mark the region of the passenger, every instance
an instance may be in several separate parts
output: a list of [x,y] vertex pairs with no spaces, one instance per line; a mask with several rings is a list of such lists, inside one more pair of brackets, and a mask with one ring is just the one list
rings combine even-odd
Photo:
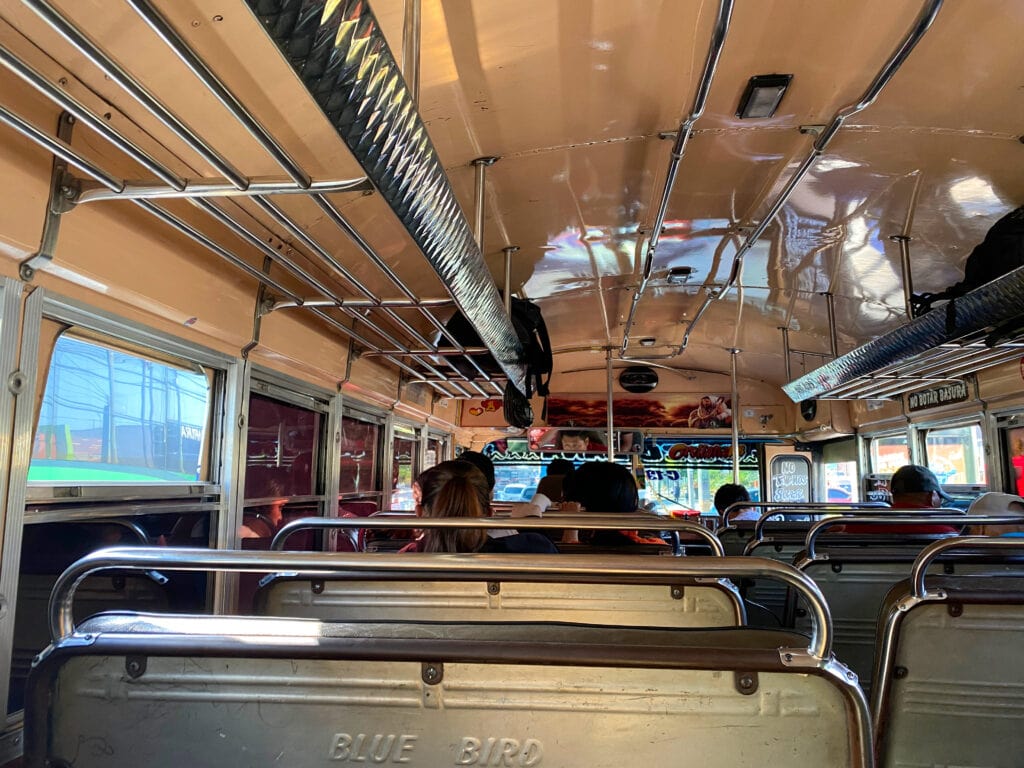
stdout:
[[[943,501],[953,501],[953,498],[944,492],[935,474],[929,468],[919,465],[906,465],[895,471],[890,480],[890,490],[893,500],[894,514],[900,514],[899,509],[933,509],[939,507]],[[929,534],[957,534],[958,528],[940,524],[899,526],[883,525],[859,524],[850,526],[844,526],[841,530],[848,533]]]
[[1024,497],[1005,493],[989,492],[980,495],[970,506],[968,510],[968,516],[1022,516],[1021,525],[976,525],[968,526],[965,530],[965,534],[983,536],[998,536],[1002,535],[1018,537],[1024,534]]
[[558,448],[564,453],[578,453],[590,451],[602,451],[607,448],[593,432],[577,430],[564,430],[559,432],[558,439]]
[[535,494],[530,503],[538,505],[544,511],[552,504],[562,503],[563,497],[563,486],[565,478],[574,471],[574,463],[568,460],[559,458],[553,460],[548,464],[545,475],[539,483]]
[[[415,483],[420,492],[416,507],[417,516],[428,518],[449,518],[466,517],[475,519],[489,516],[490,497],[492,489],[484,475],[475,465],[461,460],[445,461],[421,473]],[[484,529],[451,529],[428,529],[415,541],[403,548],[401,552],[495,552],[518,553],[557,553],[557,548],[545,537],[533,532],[520,533],[514,532],[507,536],[493,537]]]
[[457,460],[468,462],[481,471],[485,478],[489,489],[489,498],[492,499],[496,482],[496,476],[493,463],[489,457],[481,453],[475,451],[467,450],[457,456]]
[[[751,498],[746,488],[742,484],[727,483],[718,488],[714,496],[713,504],[720,517],[721,523],[725,523],[724,516],[727,509],[732,505],[739,502],[750,502]],[[755,522],[759,519],[760,515],[757,509],[750,507],[744,507],[730,514],[729,523],[741,522]]]
[[[563,485],[564,500],[581,511],[620,513],[636,512],[639,505],[638,491],[633,475],[622,465],[606,462],[591,461],[583,464],[565,478]],[[599,546],[618,546],[636,544],[649,544],[667,546],[666,542],[656,537],[645,537],[634,531],[622,530],[618,531],[594,531],[585,538],[585,542]],[[575,542],[575,531],[567,531],[563,541]]]

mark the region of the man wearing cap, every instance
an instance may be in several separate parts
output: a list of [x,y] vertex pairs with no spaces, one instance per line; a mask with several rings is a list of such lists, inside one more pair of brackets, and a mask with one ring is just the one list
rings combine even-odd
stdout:
[[[942,502],[952,502],[953,498],[944,492],[935,474],[925,466],[917,465],[906,465],[897,470],[890,479],[890,492],[893,498],[894,514],[899,514],[899,510],[914,509],[930,509],[942,506]],[[948,525],[925,524],[897,525],[874,525],[867,524],[846,526],[845,531],[852,533],[926,534],[957,534],[959,529]]]

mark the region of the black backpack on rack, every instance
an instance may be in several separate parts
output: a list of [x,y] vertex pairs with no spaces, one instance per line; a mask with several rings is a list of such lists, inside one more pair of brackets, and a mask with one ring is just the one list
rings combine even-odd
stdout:
[[[526,392],[522,394],[529,398],[535,393],[543,397],[548,397],[553,360],[549,336],[540,308],[528,300],[511,297],[511,321],[524,351],[524,363],[527,367]],[[446,330],[465,347],[482,346],[482,340],[461,312],[457,312],[445,325]],[[486,373],[497,376],[504,376],[502,370],[492,356],[474,356],[476,362]],[[462,374],[471,377],[479,374],[469,361],[454,357],[451,362]],[[443,337],[438,345],[443,348],[445,344]]]
[[963,280],[938,293],[913,294],[911,302],[913,316],[918,317],[930,310],[936,301],[955,299],[980,286],[993,281],[1013,270],[1024,265],[1024,205],[1001,217],[990,229],[981,243],[974,248],[966,260]]

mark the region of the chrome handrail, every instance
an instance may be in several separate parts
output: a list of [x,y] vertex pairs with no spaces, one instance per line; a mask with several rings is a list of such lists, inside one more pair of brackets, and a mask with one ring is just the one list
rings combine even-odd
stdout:
[[452,554],[434,553],[413,556],[394,553],[313,553],[154,548],[112,548],[92,552],[71,565],[56,581],[49,603],[49,622],[52,639],[56,642],[74,633],[73,602],[76,589],[87,576],[107,569],[258,572],[285,571],[314,578],[356,574],[369,578],[378,575],[400,580],[485,581],[492,580],[635,583],[639,580],[665,584],[679,578],[716,579],[774,579],[798,591],[804,597],[813,624],[807,652],[818,660],[830,659],[833,630],[831,617],[823,595],[813,580],[789,565],[762,558],[742,558],[698,557],[683,559],[654,558],[641,556]]
[[801,510],[834,510],[889,508],[889,505],[883,502],[781,502],[771,501],[767,502],[739,501],[729,505],[722,514],[722,527],[727,527],[731,522],[730,518],[732,513],[751,508],[764,509],[778,509],[771,514],[784,514],[786,509]]
[[1003,525],[1020,524],[1024,521],[1021,517],[977,516],[955,515],[915,515],[909,514],[873,517],[835,517],[817,522],[809,529],[805,544],[807,561],[817,559],[815,548],[817,537],[827,528],[837,525],[856,525],[860,524],[888,526],[905,525],[922,525],[926,524],[958,526],[982,524]]
[[[871,105],[931,26],[943,4],[943,0],[926,0],[910,31],[905,35],[897,49],[892,53],[858,101],[849,104],[838,110],[829,123],[813,143],[809,153],[788,180],[759,223],[748,235],[733,257],[733,264],[727,281],[718,292],[709,293],[694,314],[685,332],[677,354],[682,354],[687,348],[691,334],[712,302],[723,299],[739,278],[744,257],[766,230],[790,198],[799,184],[817,161],[847,119]],[[800,398],[793,397],[794,402]]]
[[[877,735],[882,731],[884,711],[888,704],[889,683],[894,671],[893,666],[899,626],[911,608],[922,602],[946,599],[946,592],[940,591],[928,594],[925,581],[928,570],[938,557],[947,554],[952,550],[976,550],[981,549],[1006,550],[1024,550],[1024,538],[978,537],[955,537],[934,542],[923,549],[918,555],[911,570],[910,585],[911,595],[903,598],[891,605],[887,614],[880,615],[880,646],[875,666],[877,682],[873,689],[871,707],[873,729]],[[972,522],[982,518],[970,518]],[[1018,525],[1021,519],[1017,518]]]
[[[882,516],[898,515],[902,513],[913,514],[921,517],[942,516],[966,516],[966,511],[953,508],[905,508],[883,506],[875,508],[878,512],[873,512],[871,507],[853,509],[857,515],[866,516],[871,516],[875,514]],[[766,513],[759,518],[754,529],[753,541],[763,541],[764,527],[771,517],[783,513],[776,511]],[[821,513],[835,517],[849,517],[849,515],[843,515],[843,509],[825,509]]]
[[573,529],[582,530],[618,530],[638,528],[655,528],[666,531],[691,533],[699,536],[711,546],[714,556],[721,557],[725,555],[724,547],[715,534],[702,525],[690,521],[649,515],[588,513],[588,514],[558,516],[547,518],[530,517],[514,518],[424,518],[406,515],[373,516],[362,518],[325,518],[315,517],[296,519],[284,525],[275,535],[271,543],[271,551],[282,551],[286,539],[298,530],[307,529],[424,529],[489,529],[506,530],[510,529],[551,530]]
[[[911,572],[912,593],[914,597],[922,599],[928,597],[925,582],[926,571],[938,557],[954,549],[979,549],[1024,550],[1024,538],[982,537],[958,537],[935,542],[924,548],[916,559]],[[1021,518],[1017,517],[1016,523],[1021,524]],[[977,519],[981,518],[971,518],[971,524]]]
[[644,294],[653,272],[654,255],[660,240],[670,198],[675,185],[679,167],[694,126],[703,114],[708,96],[729,28],[733,7],[733,0],[720,0],[719,7],[703,72],[694,96],[693,105],[688,116],[679,124],[674,141],[658,208],[650,232],[641,278],[634,293],[624,329],[619,357],[626,355],[638,305]]

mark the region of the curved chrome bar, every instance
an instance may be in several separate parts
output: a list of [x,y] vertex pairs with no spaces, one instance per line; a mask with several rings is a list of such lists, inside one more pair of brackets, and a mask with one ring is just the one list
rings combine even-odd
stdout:
[[804,510],[846,510],[890,508],[888,504],[881,502],[754,502],[746,502],[740,501],[729,505],[722,515],[722,527],[729,526],[731,514],[740,510],[753,508],[762,509],[774,509],[783,510],[771,514],[783,514],[785,509]]
[[695,124],[703,114],[710,89],[729,27],[733,6],[733,0],[720,0],[718,12],[704,68],[690,113],[679,125],[673,146],[660,200],[655,219],[651,227],[641,278],[633,297],[623,334],[620,357],[626,354],[639,303],[645,292],[653,271],[654,255],[660,240],[669,201],[676,182],[680,162],[684,155],[687,143]]
[[72,606],[76,588],[87,576],[106,569],[260,572],[287,571],[310,577],[329,577],[341,574],[379,575],[390,579],[458,581],[477,580],[558,581],[589,584],[596,581],[668,583],[676,578],[771,578],[795,589],[804,597],[813,622],[808,652],[818,659],[826,659],[831,655],[832,621],[825,600],[815,582],[791,566],[763,558],[735,558],[701,557],[681,559],[638,556],[449,554],[339,553],[273,552],[155,548],[115,548],[95,551],[74,563],[58,578],[49,603],[50,634],[55,641],[74,633]]
[[298,530],[311,529],[442,529],[446,528],[467,529],[496,529],[555,530],[568,529],[591,530],[617,530],[643,528],[694,534],[702,538],[710,545],[714,556],[725,557],[724,547],[715,534],[700,524],[689,521],[649,515],[612,514],[590,513],[592,514],[556,516],[545,518],[533,517],[507,518],[422,518],[409,515],[374,516],[363,518],[301,518],[287,523],[275,535],[271,543],[271,551],[283,551],[285,540]]
[[809,529],[805,544],[807,551],[807,560],[816,560],[815,546],[818,536],[826,529],[837,525],[860,524],[890,526],[923,524],[961,526],[968,524],[1020,525],[1023,519],[1019,517],[967,517],[963,515],[916,515],[906,514],[901,516],[897,515],[853,517],[833,517],[817,522]]
[[[903,514],[912,514],[918,517],[948,516],[961,518],[966,515],[966,511],[953,508],[937,508],[927,509],[890,507],[885,505],[875,507],[866,506],[852,509],[857,515],[866,516],[887,516]],[[772,516],[783,513],[776,511],[766,513],[760,517],[755,526],[753,540],[759,541],[763,540],[764,526]],[[833,505],[832,508],[822,510],[822,514],[846,518],[850,515],[844,515],[844,509],[851,509],[850,505]]]
[[857,101],[838,110],[822,134],[817,138],[805,159],[788,180],[759,223],[748,235],[733,257],[733,264],[729,277],[721,289],[706,296],[687,327],[677,354],[681,354],[686,350],[692,331],[712,302],[723,298],[736,284],[745,255],[760,238],[790,198],[792,194],[848,118],[871,105],[930,27],[942,5],[943,0],[928,0],[922,9],[913,27],[879,71],[862,97]]
[[[918,556],[913,566],[911,574],[911,582],[914,598],[925,598],[927,594],[925,583],[925,577],[928,569],[934,560],[951,550],[964,549],[1024,550],[1024,538],[976,537],[957,537],[935,542],[924,548]],[[1015,521],[1020,524],[1020,517]]]
[[859,101],[840,110],[835,116],[832,122],[815,141],[814,148],[818,153],[823,152],[835,134],[842,126],[846,119],[873,104],[880,92],[902,65],[917,44],[931,26],[943,4],[943,0],[930,0],[920,13],[914,27],[870,85]]

